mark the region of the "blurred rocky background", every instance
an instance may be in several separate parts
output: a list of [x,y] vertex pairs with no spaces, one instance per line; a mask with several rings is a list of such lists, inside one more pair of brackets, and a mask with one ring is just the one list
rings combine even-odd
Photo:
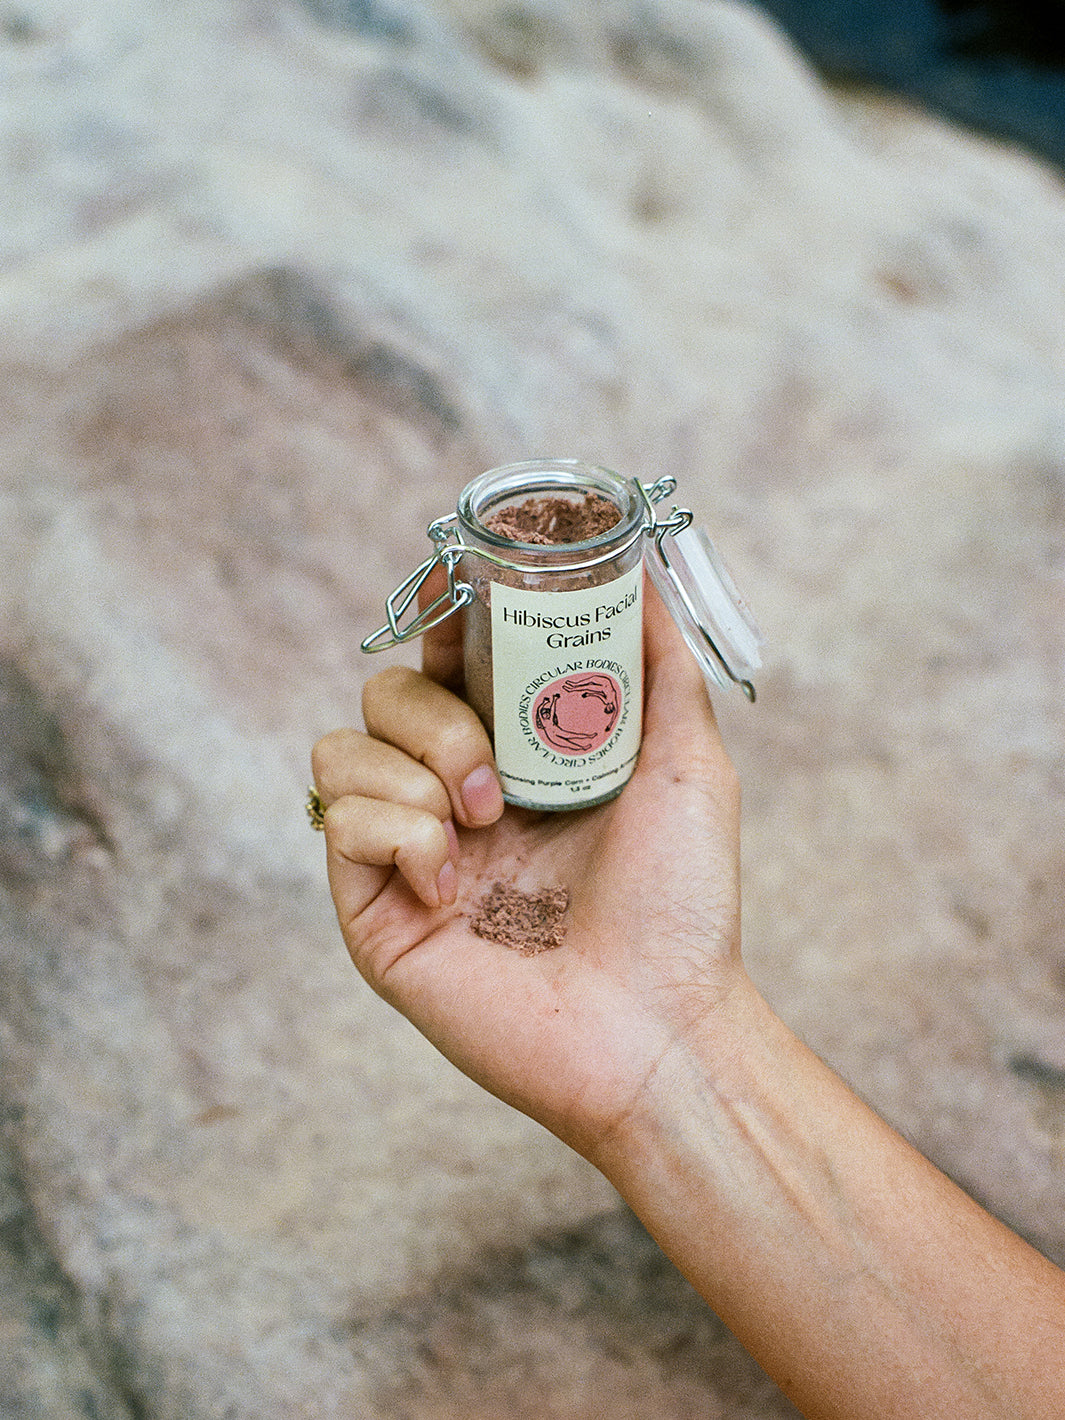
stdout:
[[[354,977],[331,919],[319,843],[302,818],[310,743],[357,714],[366,636],[390,587],[426,554],[425,527],[483,467],[536,453],[586,457],[648,480],[671,471],[723,550],[767,634],[758,704],[720,697],[720,715],[746,784],[746,932],[750,969],[784,1016],[882,1112],[976,1196],[1059,1262],[1065,1262],[1065,778],[1063,535],[1065,309],[1060,34],[1010,31],[992,6],[745,5],[724,0],[80,0],[0,0],[0,1110],[0,1414],[7,1420],[765,1420],[794,1414],[583,1163],[465,1082]],[[979,103],[981,82],[1010,73],[1015,97]]]

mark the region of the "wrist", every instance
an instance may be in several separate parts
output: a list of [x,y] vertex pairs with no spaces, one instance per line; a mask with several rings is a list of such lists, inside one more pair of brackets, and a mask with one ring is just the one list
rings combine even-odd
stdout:
[[791,1037],[740,965],[728,985],[709,1006],[693,1013],[670,1036],[627,1112],[599,1137],[587,1157],[632,1204],[657,1169],[678,1167],[689,1149],[702,1160],[709,1135],[716,1133],[732,1099],[759,1092],[761,1061],[772,1037],[779,1033]]

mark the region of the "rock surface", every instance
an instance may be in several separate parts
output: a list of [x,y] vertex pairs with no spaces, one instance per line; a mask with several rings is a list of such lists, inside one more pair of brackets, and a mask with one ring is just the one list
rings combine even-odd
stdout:
[[539,452],[587,457],[650,480],[667,469],[712,529],[755,607],[770,647],[756,708],[723,700],[719,711],[746,785],[747,960],[778,1009],[886,1116],[1011,1225],[1065,1263],[1065,823],[1062,526],[1065,196],[1055,171],[887,101],[827,92],[757,11],[711,0],[498,3],[494,0],[194,0],[160,8],[132,0],[36,0],[0,15],[0,422],[0,825],[3,1121],[0,1414],[42,1416],[539,1420],[762,1420],[794,1414],[579,1160],[469,1085],[353,977],[331,920],[319,844],[302,820],[309,745],[323,730],[353,719],[368,666],[357,650],[394,582],[425,555],[424,529],[475,471]]

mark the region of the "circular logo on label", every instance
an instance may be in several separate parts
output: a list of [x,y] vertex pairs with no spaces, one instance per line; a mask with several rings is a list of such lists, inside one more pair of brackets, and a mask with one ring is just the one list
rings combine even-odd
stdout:
[[607,742],[619,718],[622,700],[621,687],[611,675],[600,672],[587,672],[558,679],[542,689],[535,702],[532,721],[536,736],[547,746],[566,755],[583,755],[599,748]]

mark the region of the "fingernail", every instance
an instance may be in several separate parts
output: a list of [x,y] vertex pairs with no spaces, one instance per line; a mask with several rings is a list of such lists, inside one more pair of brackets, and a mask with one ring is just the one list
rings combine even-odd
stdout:
[[449,856],[452,862],[457,862],[459,848],[457,832],[452,820],[449,819],[444,822],[444,828],[447,839],[449,851]]
[[487,824],[496,821],[503,809],[503,798],[497,777],[488,765],[481,765],[467,776],[461,787],[460,793],[466,813],[472,823]]
[[458,879],[454,864],[449,861],[441,868],[437,881],[437,887],[441,905],[446,906],[453,905],[457,897]]

